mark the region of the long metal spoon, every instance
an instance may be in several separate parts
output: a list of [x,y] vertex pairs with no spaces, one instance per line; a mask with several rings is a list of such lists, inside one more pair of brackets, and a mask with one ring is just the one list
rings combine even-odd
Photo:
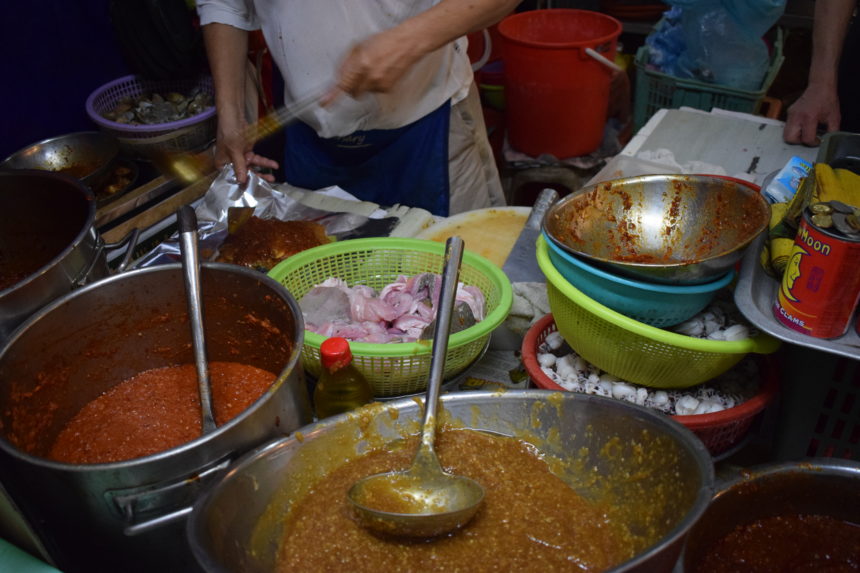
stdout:
[[180,208],[177,214],[179,228],[181,257],[192,337],[194,355],[197,372],[202,418],[202,429],[204,435],[214,431],[216,427],[212,406],[210,382],[203,323],[202,304],[200,286],[200,271],[197,236],[197,220],[196,215],[192,207],[187,205]]
[[[434,449],[438,401],[448,343],[449,331],[463,249],[463,240],[455,235],[446,241],[445,262],[433,341],[430,378],[426,395],[421,442],[409,469],[373,475],[356,482],[348,492],[348,497],[354,508],[356,517],[363,526],[376,532],[407,537],[432,537],[444,534],[463,526],[474,516],[484,497],[484,488],[472,479],[443,472]],[[396,509],[388,512],[383,508]]]
[[[168,152],[155,149],[150,153],[150,158],[164,174],[172,176],[183,184],[190,185],[207,174],[215,170],[213,147],[203,152]],[[246,130],[246,138],[252,144],[276,133],[297,119],[306,111],[317,105],[326,91],[316,90],[288,106],[282,106],[259,118],[256,123],[250,125]]]

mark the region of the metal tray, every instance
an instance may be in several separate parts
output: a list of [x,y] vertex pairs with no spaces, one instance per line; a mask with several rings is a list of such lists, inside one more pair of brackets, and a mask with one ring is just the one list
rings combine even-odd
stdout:
[[860,339],[852,323],[848,333],[839,338],[826,340],[812,337],[790,329],[777,321],[772,312],[772,307],[780,283],[766,274],[759,263],[759,255],[767,234],[763,233],[751,244],[743,259],[738,281],[734,294],[735,303],[743,315],[754,325],[763,331],[783,341],[818,350],[860,360]]
[[860,174],[860,134],[845,132],[834,132],[825,135],[819,148],[818,154],[816,158],[816,162],[828,163],[834,168],[843,168],[848,169]]
[[[734,297],[737,306],[747,319],[762,330],[781,340],[802,346],[854,359],[860,359],[860,338],[853,323],[846,334],[839,338],[827,340],[815,338],[792,330],[784,326],[773,317],[772,308],[779,285],[778,281],[767,275],[759,264],[759,254],[766,237],[766,232],[753,242],[744,257]],[[848,169],[860,173],[860,134],[844,132],[834,132],[825,135],[819,148],[815,162]]]

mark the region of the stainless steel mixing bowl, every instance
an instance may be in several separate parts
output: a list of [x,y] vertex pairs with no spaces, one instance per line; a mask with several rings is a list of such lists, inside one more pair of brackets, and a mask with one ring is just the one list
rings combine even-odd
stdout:
[[[685,534],[705,509],[712,495],[713,467],[706,448],[692,433],[666,416],[625,402],[586,395],[536,390],[515,390],[504,392],[457,392],[441,396],[442,419],[463,427],[492,431],[525,439],[549,454],[569,461],[576,471],[564,478],[584,496],[605,496],[617,501],[615,518],[626,524],[631,532],[637,532],[641,543],[635,557],[613,571],[671,571],[677,560]],[[288,505],[303,494],[314,480],[344,463],[345,458],[367,448],[369,444],[382,445],[417,432],[422,412],[421,404],[411,398],[367,406],[358,415],[343,414],[303,428],[290,437],[273,441],[244,457],[195,506],[188,525],[189,542],[198,561],[206,571],[273,572]]]
[[570,195],[552,207],[545,217],[544,230],[553,241],[567,251],[616,274],[640,280],[669,284],[697,284],[712,281],[724,275],[738,262],[753,239],[768,227],[770,207],[754,185],[737,179],[703,175],[647,175],[596,183]]
[[30,169],[63,173],[78,179],[83,183],[93,189],[106,180],[120,151],[119,141],[107,133],[93,131],[72,133],[51,138],[32,144],[12,154],[0,163],[0,169]]

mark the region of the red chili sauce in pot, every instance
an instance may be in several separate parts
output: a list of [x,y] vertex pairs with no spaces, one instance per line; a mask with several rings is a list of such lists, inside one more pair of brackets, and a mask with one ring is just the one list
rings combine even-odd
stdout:
[[[144,371],[120,383],[87,404],[72,418],[59,434],[48,455],[51,460],[76,464],[110,463],[149,455],[175,447],[200,437],[202,430],[201,412],[196,369],[193,363]],[[276,378],[275,374],[249,365],[231,362],[211,362],[209,366],[213,408],[216,422],[219,426],[229,422],[262,396]]]
[[800,514],[767,517],[737,527],[714,544],[694,570],[695,573],[736,573],[742,571],[763,573],[794,572],[815,572],[844,573],[860,571],[860,525],[847,522],[825,515],[807,515]]

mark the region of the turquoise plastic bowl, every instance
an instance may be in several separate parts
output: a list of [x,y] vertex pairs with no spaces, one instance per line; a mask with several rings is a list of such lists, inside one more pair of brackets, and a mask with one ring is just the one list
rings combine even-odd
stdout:
[[731,283],[735,275],[734,269],[716,280],[704,284],[688,285],[670,285],[644,282],[621,277],[595,267],[572,255],[560,247],[544,233],[541,238],[549,247],[549,256],[553,265],[568,282],[589,297],[609,308],[645,324],[661,328],[676,325],[696,315],[712,301],[718,291]]

